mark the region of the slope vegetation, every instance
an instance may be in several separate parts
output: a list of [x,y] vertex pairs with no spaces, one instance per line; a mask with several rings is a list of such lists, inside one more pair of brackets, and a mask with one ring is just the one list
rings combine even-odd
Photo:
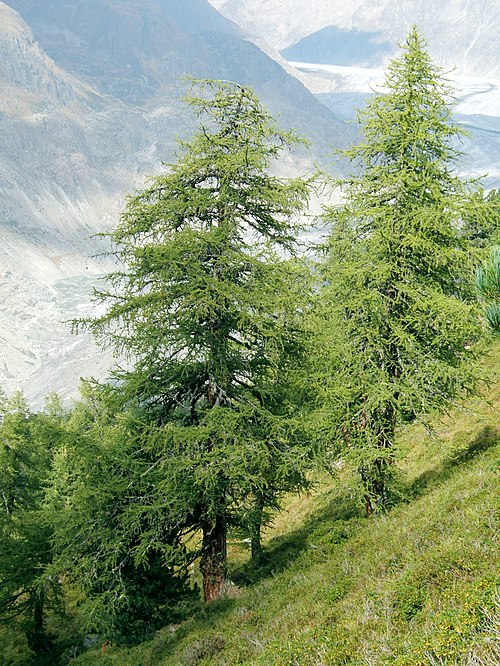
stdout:
[[500,351],[498,347],[486,356],[484,395],[457,409],[443,419],[435,419],[433,433],[415,423],[400,434],[404,457],[400,469],[399,497],[389,512],[374,519],[366,519],[354,493],[355,477],[339,465],[335,478],[324,477],[308,497],[292,498],[267,535],[265,558],[258,568],[248,563],[247,545],[236,540],[232,543],[233,579],[236,584],[223,601],[198,610],[193,616],[161,630],[152,641],[131,648],[103,645],[83,653],[74,663],[82,666],[98,663],[125,666],[209,665],[314,666],[344,664],[413,666],[435,664],[492,666],[500,661],[498,625],[499,599],[496,587],[498,568],[495,515],[497,504],[500,395]]

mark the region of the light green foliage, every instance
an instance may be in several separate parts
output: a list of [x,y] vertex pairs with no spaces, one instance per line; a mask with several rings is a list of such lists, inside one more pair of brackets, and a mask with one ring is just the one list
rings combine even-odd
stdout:
[[18,393],[9,399],[4,399],[1,408],[3,417],[0,430],[0,620],[10,622],[15,618],[20,618],[20,624],[27,637],[30,648],[38,654],[49,651],[50,642],[45,625],[47,610],[58,606],[59,585],[56,579],[45,576],[46,569],[52,559],[51,537],[52,531],[49,517],[44,506],[44,489],[49,475],[52,455],[60,437],[62,414],[57,398],[51,397],[45,412],[36,414],[31,413],[22,395]]
[[333,227],[322,272],[325,283],[317,303],[319,320],[328,322],[319,335],[319,376],[325,379],[320,383],[331,426],[331,438],[354,456],[364,481],[368,511],[375,509],[373,499],[383,505],[395,452],[395,428],[402,423],[449,405],[454,399],[474,389],[475,379],[470,359],[478,332],[478,317],[473,303],[472,258],[466,241],[458,234],[458,222],[471,213],[474,188],[455,177],[453,167],[458,155],[452,146],[460,131],[452,122],[447,100],[450,90],[439,69],[431,62],[416,28],[409,35],[401,57],[389,63],[385,84],[387,92],[372,99],[365,110],[358,112],[364,140],[345,154],[360,168],[361,174],[343,182],[345,200],[342,206],[325,212]]
[[493,246],[487,259],[478,270],[476,276],[476,282],[479,292],[487,303],[486,312],[485,312],[488,323],[492,331],[497,334],[500,333],[500,246]]
[[150,429],[144,429],[142,448],[153,460],[162,477],[156,484],[156,503],[168,507],[171,530],[203,529],[202,566],[207,584],[216,578],[219,594],[225,579],[225,535],[228,524],[248,522],[252,498],[264,498],[267,505],[275,506],[279,492],[301,484],[307,459],[290,417],[289,400],[284,389],[287,367],[301,356],[301,305],[307,298],[307,273],[292,257],[297,228],[296,217],[307,200],[307,187],[302,180],[282,180],[269,174],[273,159],[297,140],[292,133],[282,133],[251,91],[232,83],[198,82],[188,103],[199,119],[199,130],[191,140],[182,144],[180,158],[165,175],[154,178],[147,189],[130,198],[117,229],[110,235],[123,269],[108,276],[108,289],[96,292],[96,299],[108,306],[104,316],[81,322],[103,342],[126,356],[130,366],[115,371],[125,403],[132,401],[149,417]]

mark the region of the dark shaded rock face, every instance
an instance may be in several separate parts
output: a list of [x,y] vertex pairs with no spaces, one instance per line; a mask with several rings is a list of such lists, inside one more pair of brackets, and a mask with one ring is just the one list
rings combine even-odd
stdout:
[[389,43],[383,41],[381,32],[367,32],[354,29],[344,30],[334,26],[328,26],[306,37],[280,52],[288,61],[299,61],[309,63],[334,64],[343,66],[374,67],[382,66],[385,58],[393,52],[393,46]]
[[76,386],[79,374],[88,375],[107,363],[86,338],[71,338],[62,322],[88,308],[88,293],[96,275],[106,270],[106,260],[90,259],[102,248],[92,235],[115,224],[124,201],[124,193],[142,185],[146,175],[157,173],[174,155],[177,137],[188,137],[195,124],[178,100],[188,87],[182,76],[230,79],[253,86],[266,105],[281,116],[283,126],[294,127],[311,138],[314,158],[328,153],[330,143],[345,144],[354,131],[340,122],[295,79],[244,37],[241,29],[218,13],[204,0],[13,0],[0,4],[0,382],[8,391],[24,387],[29,398],[36,399],[53,388],[69,392]]

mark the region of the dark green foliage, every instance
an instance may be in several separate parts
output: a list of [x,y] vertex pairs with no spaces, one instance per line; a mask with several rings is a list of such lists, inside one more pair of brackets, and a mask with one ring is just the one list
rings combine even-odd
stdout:
[[[452,124],[447,98],[450,91],[439,69],[431,63],[418,32],[413,28],[404,46],[402,57],[389,63],[385,86],[389,92],[375,96],[358,116],[365,140],[345,154],[360,167],[361,174],[343,182],[346,203],[325,213],[333,228],[323,269],[325,284],[318,301],[318,316],[323,323],[320,344],[323,401],[326,405],[330,437],[352,455],[362,476],[368,512],[387,503],[387,482],[394,468],[396,428],[405,421],[423,417],[434,409],[443,409],[459,396],[475,389],[475,373],[470,362],[478,330],[472,282],[473,262],[466,240],[457,232],[458,224],[474,210],[474,188],[455,177],[452,167],[459,156],[452,146],[461,130]],[[324,376],[325,357],[328,357],[328,374]]]
[[9,400],[4,400],[0,408],[3,415],[0,431],[0,620],[9,622],[18,617],[20,624],[27,637],[29,646],[36,654],[48,652],[52,644],[46,630],[47,609],[58,609],[59,587],[58,578],[45,575],[52,558],[51,538],[52,534],[51,523],[44,506],[44,489],[49,475],[52,456],[60,436],[63,416],[57,399],[51,399],[45,413],[34,414],[29,411],[27,404],[21,394],[16,394]]
[[155,502],[157,495],[155,484],[163,480],[158,468],[159,457],[144,451],[143,442],[148,423],[139,410],[125,409],[120,391],[86,385],[83,390],[84,398],[75,408],[67,424],[65,442],[56,454],[48,500],[54,526],[55,572],[65,575],[66,582],[85,594],[76,611],[83,630],[97,633],[116,642],[133,642],[147,637],[164,624],[178,619],[184,604],[198,594],[187,585],[187,558],[181,542],[182,531],[171,528],[169,507]]

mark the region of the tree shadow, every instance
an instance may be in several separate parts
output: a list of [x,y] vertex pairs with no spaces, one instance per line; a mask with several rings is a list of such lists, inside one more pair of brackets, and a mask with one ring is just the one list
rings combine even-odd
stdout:
[[498,428],[491,426],[485,426],[475,438],[467,446],[456,451],[443,460],[441,464],[430,470],[424,472],[410,483],[407,487],[407,491],[409,499],[414,499],[420,497],[434,487],[449,479],[457,470],[461,466],[471,461],[477,456],[487,450],[500,441],[500,434]]
[[[305,551],[317,548],[331,549],[330,547],[349,538],[358,527],[360,522],[364,522],[367,518],[359,500],[353,497],[351,493],[334,491],[330,503],[310,515],[301,526],[292,531],[274,538],[264,547],[261,557],[256,561],[251,560],[239,566],[231,571],[231,579],[239,586],[249,586],[276,575],[288,568]],[[409,484],[401,483],[401,493],[395,494],[387,511],[396,506],[418,498],[433,488],[449,479],[462,465],[466,464],[498,442],[500,438],[499,430],[491,425],[484,427],[468,445],[453,452],[434,468],[423,473]]]
[[363,516],[360,503],[350,494],[346,491],[334,495],[327,505],[310,514],[301,526],[285,534],[272,538],[264,547],[261,555],[257,561],[250,560],[231,571],[231,577],[237,586],[246,586],[253,585],[269,577],[273,577],[291,566],[293,562],[299,558],[303,552],[313,549],[326,549],[337,543],[344,541],[352,534],[355,525]]
[[229,588],[228,594],[220,599],[207,605],[200,600],[191,610],[191,614],[176,625],[172,625],[161,632],[153,642],[149,659],[144,666],[153,666],[166,656],[174,654],[180,644],[195,630],[196,636],[204,635],[203,639],[197,639],[186,645],[182,659],[189,660],[191,654],[211,653],[219,645],[221,637],[219,627],[221,620],[235,610],[239,604],[240,588],[252,586],[267,578],[274,577],[288,568],[304,553],[312,549],[331,550],[331,544],[344,542],[355,530],[359,520],[364,520],[361,506],[348,491],[341,492],[337,491],[330,492],[331,500],[323,507],[311,513],[301,526],[292,531],[274,538],[264,546],[261,558],[257,561],[250,561],[230,570],[230,578],[236,584],[233,589]]
[[[203,633],[205,637],[189,643],[185,650],[186,660],[191,653],[196,655],[211,654],[223,644],[219,628],[221,620],[239,606],[238,587],[250,587],[268,578],[277,576],[290,567],[306,552],[331,553],[336,544],[341,544],[373,519],[366,517],[361,502],[350,491],[337,488],[329,492],[330,498],[326,505],[311,513],[300,527],[272,539],[265,545],[261,558],[257,561],[249,561],[231,570],[230,576],[236,585],[234,597],[225,597],[207,606],[200,601],[185,620],[181,620],[172,632],[167,629],[154,641],[147,666],[152,666],[168,654],[173,654],[180,642],[184,641],[195,629],[198,636]],[[468,463],[499,441],[499,430],[492,426],[486,426],[470,443],[451,454],[434,468],[423,473],[407,485],[399,500],[393,503],[392,507],[416,499],[447,480],[463,465]]]

